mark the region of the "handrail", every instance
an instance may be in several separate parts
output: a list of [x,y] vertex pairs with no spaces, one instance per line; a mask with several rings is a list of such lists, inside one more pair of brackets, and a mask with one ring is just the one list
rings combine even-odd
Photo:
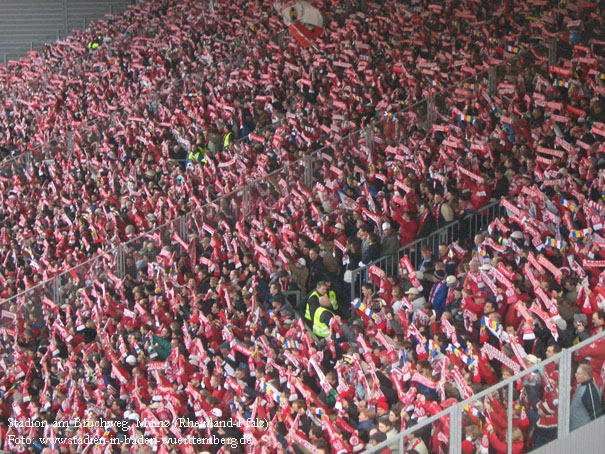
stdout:
[[[0,160],[0,171],[6,167],[10,166],[13,161],[24,159],[28,162],[28,156],[35,152],[50,144],[54,140],[60,140],[60,136],[55,136],[47,141],[46,143],[36,145],[30,150],[25,150],[25,151],[16,149],[12,150],[9,155],[5,156],[5,158]],[[122,7],[124,11],[128,9],[128,7],[136,3],[135,0],[123,0],[123,5],[117,5],[118,8]],[[110,4],[109,9],[102,17],[104,17],[109,14],[114,14],[114,5]],[[43,46],[48,43],[48,40],[36,40],[36,48],[38,45]],[[96,120],[91,120],[86,123],[87,126],[93,126],[96,122]],[[68,16],[66,12],[64,28],[67,29]],[[5,65],[8,63],[6,58],[8,54],[4,53],[5,61],[1,63]],[[57,41],[61,33],[61,30],[56,30]],[[34,41],[31,41],[31,47],[28,51],[34,50]],[[26,56],[20,55],[17,58],[17,60]],[[17,154],[11,154],[15,152],[22,151]],[[88,17],[83,20],[87,22]]]
[[[218,202],[223,198],[249,189],[257,183],[266,181],[271,177],[291,167],[298,165],[304,166],[306,162],[310,159],[316,158],[321,153],[327,152],[329,147],[325,146],[308,155],[292,163],[289,163],[271,173],[255,179],[242,186],[207,203],[179,217],[169,221],[151,230],[146,231],[125,243],[122,243],[108,250],[98,254],[85,262],[65,271],[7,299],[0,302],[0,307],[5,303],[24,296],[33,290],[50,283],[53,279],[67,274],[79,268],[83,265],[108,254],[114,254],[122,247],[126,247],[130,242],[138,241],[159,229],[167,226],[172,223],[180,222],[188,216],[203,212],[207,207]],[[375,123],[380,124],[414,109],[426,103],[429,98],[449,93],[454,91],[470,81],[488,76],[489,69],[477,73],[439,91],[431,92],[432,87],[429,87],[429,96],[418,101],[413,104],[405,106],[401,109],[393,113],[389,116],[377,121],[373,120]],[[495,68],[507,65],[514,61],[519,60],[529,54],[533,50],[544,46],[541,44],[537,44],[502,62],[490,67]],[[342,143],[355,135],[362,134],[365,129],[361,128],[348,134],[335,143]]]
[[[559,370],[559,390],[565,388],[568,392],[571,388],[571,362],[572,354],[582,348],[595,342],[605,339],[605,330],[570,348],[565,349],[549,358],[538,363],[501,382],[486,389],[466,399],[431,417],[426,419],[398,434],[377,445],[362,452],[362,454],[370,454],[377,453],[388,446],[398,443],[403,447],[403,439],[411,433],[447,416],[451,416],[453,412],[460,414],[465,411],[465,407],[469,407],[475,402],[505,387],[510,387],[521,379],[530,374],[541,371],[547,365],[558,362],[560,366],[566,365],[565,370]],[[565,421],[569,416],[569,409],[570,403],[569,399],[561,399],[559,392],[558,415],[558,426],[568,426],[569,420]],[[452,424],[450,419],[450,441],[453,432],[462,430],[461,418],[455,418],[457,424]],[[450,454],[460,453],[460,446],[450,446]],[[512,412],[511,405],[507,410]],[[568,435],[568,431],[562,435]],[[570,394],[565,394],[568,398]]]
[[[44,147],[49,145],[54,140],[59,141],[61,136],[55,136],[43,144],[38,144],[31,150],[25,150],[20,153],[7,155],[4,159],[0,159],[0,170],[11,166],[12,162],[23,159],[28,160],[28,154],[31,157],[33,153],[40,150]],[[259,130],[253,131],[256,133],[261,133],[276,127],[272,122]],[[86,124],[86,126],[94,126],[97,122],[97,120],[89,120]],[[243,136],[235,140],[235,142],[243,142],[248,136]],[[278,32],[274,35],[277,39],[280,35],[285,35],[285,31],[283,32]],[[125,10],[131,5],[136,2],[129,0],[130,5],[124,5]],[[21,151],[16,149],[11,151],[12,154],[15,151]],[[111,11],[105,14],[113,14],[113,12]]]
[[[453,228],[459,226],[461,222],[468,221],[497,206],[500,204],[500,200],[496,200],[481,208],[475,212],[467,214],[464,218],[453,221],[431,233],[425,237],[415,239],[415,240],[399,248],[397,252],[398,261],[402,256],[404,251],[422,243],[431,238],[436,237],[441,238],[445,232],[446,233]],[[390,255],[379,257],[379,258],[361,267],[351,270],[351,300],[356,297],[355,291],[356,277],[361,274],[361,272],[373,265],[379,266],[380,263],[387,261],[393,257]]]

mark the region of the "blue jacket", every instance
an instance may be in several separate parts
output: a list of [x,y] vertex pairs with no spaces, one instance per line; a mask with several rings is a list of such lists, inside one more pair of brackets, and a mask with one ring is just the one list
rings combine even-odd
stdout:
[[448,291],[448,287],[445,279],[433,284],[431,289],[429,297],[429,301],[439,316],[445,311]]

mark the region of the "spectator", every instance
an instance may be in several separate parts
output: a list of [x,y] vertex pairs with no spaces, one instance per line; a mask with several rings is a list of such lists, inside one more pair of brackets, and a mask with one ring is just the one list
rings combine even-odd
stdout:
[[494,170],[495,188],[492,192],[491,196],[496,199],[500,199],[501,197],[505,197],[509,195],[509,182],[502,167],[496,167]]
[[397,233],[391,228],[391,224],[387,222],[382,222],[382,234],[380,238],[380,248],[379,257],[388,256],[395,258],[400,246],[400,242]]
[[365,251],[362,255],[360,266],[366,266],[372,262],[380,257],[380,245],[378,242],[378,238],[376,234],[372,232],[367,235],[367,246]]
[[[489,439],[490,447],[494,447],[493,448],[497,454],[503,454],[507,452],[507,443],[501,440],[495,432],[493,426],[486,427],[489,434]],[[512,428],[512,442],[513,440],[512,449],[513,454],[522,454],[524,451],[524,441],[523,432],[518,428]]]
[[311,248],[309,254],[310,261],[309,264],[309,269],[308,288],[312,288],[317,286],[318,282],[322,281],[331,276],[328,272],[320,256],[320,252],[318,248]]
[[404,211],[401,216],[401,218],[397,220],[400,226],[399,235],[400,233],[400,246],[405,246],[413,241],[417,236],[418,224],[409,211]]
[[422,438],[417,437],[415,433],[412,432],[408,437],[407,452],[415,451],[419,454],[428,454],[429,452],[425,443]]
[[[376,431],[373,435],[370,436],[370,446],[376,446],[381,443],[387,440],[387,438],[386,434],[380,431]],[[390,447],[386,447],[379,451],[376,451],[382,454],[391,454],[392,452],[391,448]]]
[[305,318],[309,323],[313,324],[315,312],[320,305],[320,300],[322,296],[326,295],[328,290],[328,284],[324,281],[319,281],[316,285],[315,289],[308,297],[305,306]]
[[592,368],[589,364],[581,363],[578,367],[575,377],[577,382],[571,399],[570,416],[570,432],[586,424],[600,416],[602,411],[602,407],[601,396],[594,382]]
[[427,202],[421,202],[418,206],[418,230],[415,238],[423,238],[428,236],[432,233],[437,229],[437,222],[434,216],[430,211],[429,206]]

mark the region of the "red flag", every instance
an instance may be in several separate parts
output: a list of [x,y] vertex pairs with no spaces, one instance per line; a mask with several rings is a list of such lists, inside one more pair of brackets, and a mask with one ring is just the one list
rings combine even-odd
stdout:
[[312,47],[312,40],[316,37],[320,35],[323,29],[319,27],[311,26],[308,27],[298,22],[289,25],[289,28],[293,36],[298,42],[302,47]]

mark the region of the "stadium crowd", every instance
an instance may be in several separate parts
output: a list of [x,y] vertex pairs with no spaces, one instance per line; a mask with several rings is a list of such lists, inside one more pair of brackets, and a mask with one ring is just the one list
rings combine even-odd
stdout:
[[[215,3],[215,13],[204,12],[205,2],[142,2],[124,14],[113,17],[3,69],[0,75],[4,108],[0,113],[4,131],[1,147],[13,155],[29,150],[37,158],[32,166],[25,166],[23,160],[7,160],[1,172],[0,227],[1,297],[6,298],[73,267],[91,257],[196,208],[249,181],[297,159],[370,123],[425,98],[429,93],[452,85],[558,31],[560,19],[548,16],[534,23],[523,17],[550,11],[550,4],[512,3],[500,7],[498,2],[466,2],[437,5],[419,2],[404,6],[396,2],[369,3],[367,13],[345,14],[330,2],[324,8],[330,21],[315,53],[302,50],[294,40],[284,43],[284,29],[268,4],[249,9],[248,2]],[[206,165],[188,173],[184,163],[204,159]],[[249,137],[248,141],[235,143],[239,137]],[[227,20],[234,15],[242,19]]]
[[[369,6],[367,15],[340,17],[336,12],[318,47],[321,55],[342,52],[333,62],[289,45],[271,68],[258,66],[274,21],[248,9],[251,24],[225,21],[219,12],[202,26],[216,43],[204,50],[189,12],[190,2],[170,10],[141,5],[86,34],[46,50],[44,57],[8,70],[29,70],[49,59],[79,57],[65,69],[89,80],[65,84],[60,106],[40,108],[53,124],[45,136],[32,126],[30,143],[72,131],[75,137],[73,152],[56,147],[57,161],[19,178],[3,209],[4,269],[9,270],[4,298],[45,277],[45,271],[72,265],[289,162],[290,166],[255,185],[248,200],[225,196],[189,218],[189,237],[161,228],[129,246],[124,276],[117,276],[111,255],[97,261],[101,266],[74,272],[58,305],[40,290],[12,300],[2,311],[1,417],[41,420],[122,420],[130,423],[114,430],[67,428],[55,431],[69,437],[90,433],[109,438],[151,434],[253,437],[256,444],[210,447],[209,452],[358,452],[604,328],[605,284],[602,238],[605,136],[602,4],[572,4],[527,21],[528,8],[550,3],[507,4],[500,10],[477,11],[478,4],[449,3],[445,6],[417,4],[407,10],[389,2]],[[523,382],[514,397],[513,453],[524,453],[556,437],[558,372],[555,365]],[[370,265],[360,299],[350,302],[347,273],[382,256],[397,256],[399,248],[500,199],[503,214],[468,242],[465,234],[421,251],[423,259],[415,271],[405,257],[394,276]],[[491,94],[483,77],[438,97],[438,109],[431,128],[424,129],[425,114],[413,108],[399,116],[392,112],[427,95],[432,86],[445,87],[488,65],[506,50],[538,41],[561,29],[570,31],[558,62],[549,68],[545,48],[526,52],[509,64]],[[600,414],[605,341],[579,351],[570,428],[578,427]],[[507,400],[497,394],[465,416],[464,453],[507,452],[502,438]],[[266,432],[256,429],[141,428],[134,422],[177,419],[265,418],[272,422]],[[431,429],[407,438],[407,453],[446,452],[449,427],[443,419]],[[249,84],[228,86],[220,60],[228,50],[235,59],[242,44],[249,50]],[[49,192],[65,174],[63,200],[37,212],[41,193],[18,194],[19,184]],[[4,450],[24,453],[37,447],[9,445],[8,435],[48,436],[53,430],[9,428],[5,421],[0,427]],[[150,41],[154,27],[175,32],[175,44],[164,63],[152,63],[160,48]],[[301,183],[305,168],[295,159],[308,155],[318,142],[329,146],[314,159],[312,188]],[[199,70],[195,49],[216,59],[202,79],[180,77],[178,72]],[[60,251],[46,232],[47,250],[35,249],[35,237],[51,227],[65,230]],[[412,34],[407,55],[391,37],[391,26]],[[102,60],[115,79],[105,84],[87,73]],[[349,86],[349,97],[330,90],[330,76]],[[159,446],[159,452],[197,452],[200,446]],[[117,33],[128,25],[145,31],[147,40]],[[276,97],[268,113],[253,103],[259,96]],[[96,123],[81,134],[74,110]],[[80,97],[88,89],[91,101],[70,107],[66,99]],[[83,44],[100,36],[107,38],[92,54]],[[227,133],[252,139],[223,147]],[[192,161],[189,168],[169,164],[178,154]],[[363,42],[380,46],[374,57],[363,55]],[[368,124],[372,130],[338,141],[349,132]],[[206,163],[184,153],[199,145]],[[26,109],[5,114],[27,124]],[[259,94],[259,79],[273,81],[276,86]],[[288,296],[294,290],[304,296],[297,307]],[[445,21],[443,12],[456,11],[459,20]],[[442,32],[440,49],[426,44]],[[422,19],[425,26],[406,31],[406,26]],[[254,133],[273,122],[278,129]],[[348,38],[337,30],[360,30]],[[486,31],[472,34],[485,19]],[[22,136],[9,145],[26,146]],[[232,126],[220,117],[230,111]],[[4,242],[10,229],[14,244]],[[82,208],[64,211],[71,202]],[[448,49],[448,36],[458,54]]]

